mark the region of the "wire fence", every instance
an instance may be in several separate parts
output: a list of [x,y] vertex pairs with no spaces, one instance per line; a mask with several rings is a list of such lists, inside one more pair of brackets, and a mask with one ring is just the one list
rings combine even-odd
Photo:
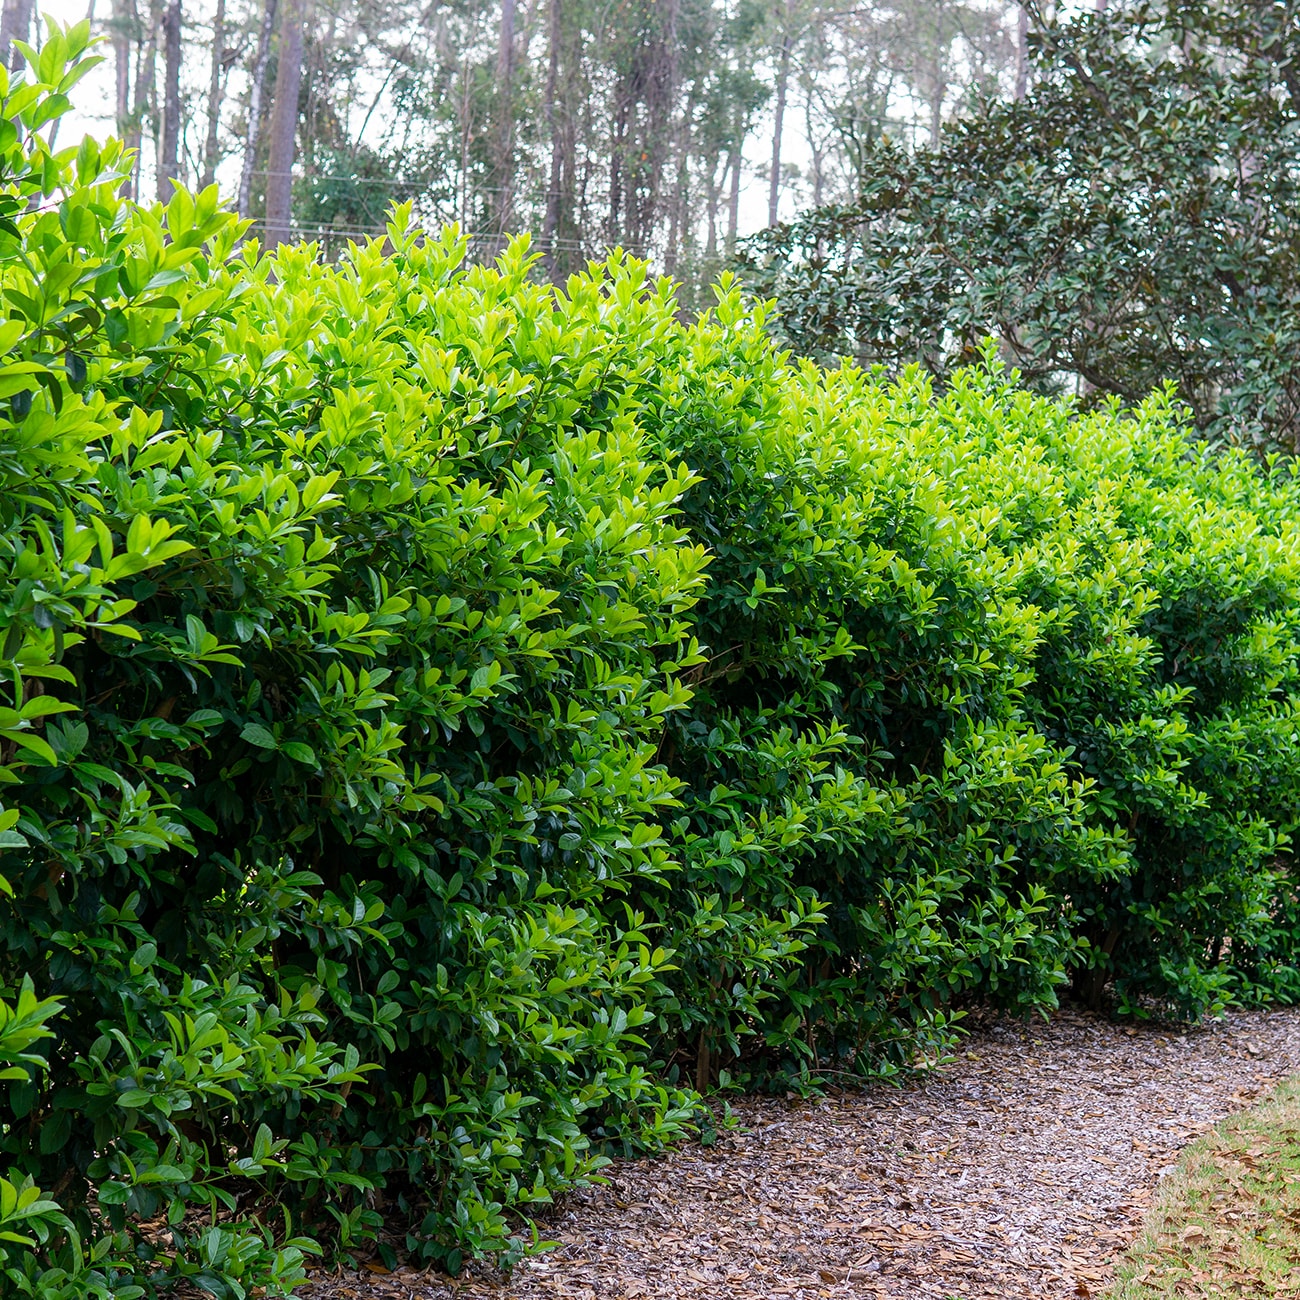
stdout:
[[[295,220],[290,223],[289,242],[317,245],[322,260],[335,261],[344,254],[351,243],[363,243],[386,235],[389,225],[385,222],[340,221],[317,223]],[[569,267],[592,261],[602,261],[615,251],[616,245],[605,241],[565,237],[550,237],[529,233],[531,250],[547,261],[560,255]],[[467,246],[467,256],[472,262],[489,263],[503,252],[512,236],[493,230],[461,231]],[[267,221],[258,216],[252,220],[247,237],[266,243]],[[436,219],[422,224],[428,238],[435,236],[445,223]],[[643,255],[639,250],[627,250]]]

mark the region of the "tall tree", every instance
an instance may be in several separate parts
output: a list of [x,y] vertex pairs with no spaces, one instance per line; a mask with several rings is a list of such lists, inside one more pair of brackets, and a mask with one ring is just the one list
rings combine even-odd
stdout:
[[[266,212],[271,243],[297,228],[359,236],[382,228],[388,202],[410,197],[428,224],[458,217],[482,255],[498,247],[506,229],[538,229],[547,273],[561,279],[604,245],[620,244],[701,286],[728,253],[755,205],[776,221],[790,203],[834,201],[856,194],[874,143],[887,134],[920,145],[990,87],[989,69],[1002,68],[1007,93],[1013,87],[1014,19],[996,44],[995,29],[1013,0],[870,0],[835,6],[815,0],[530,0],[459,0],[454,6],[419,0],[322,0],[319,23],[304,31],[301,0],[209,0],[201,30],[182,0],[111,0],[118,128],[143,157],[152,138],[157,158],[144,159],[146,189],[165,197],[182,168],[209,184],[234,161],[240,213]],[[762,151],[772,158],[761,196],[744,189]],[[222,128],[228,116],[241,138],[230,142]],[[764,140],[753,148],[765,106]]]
[[162,19],[164,42],[164,97],[157,174],[158,198],[164,202],[169,201],[180,175],[179,162],[179,146],[181,130],[181,113],[180,90],[182,33],[182,0],[169,0]]
[[1014,98],[1018,101],[1024,99],[1027,92],[1029,65],[1028,39],[1029,17],[1027,9],[1022,3],[1018,6],[1017,19],[1017,53]]
[[141,180],[143,173],[143,141],[146,122],[152,127],[154,123],[157,37],[160,19],[160,0],[149,0],[148,18],[143,28],[137,28],[136,76],[134,102],[130,118],[128,145],[134,152],[134,163],[129,193],[138,198],[142,193]]
[[613,66],[612,89],[608,111],[608,200],[605,221],[608,243],[620,245],[642,256],[651,252],[667,209],[663,192],[664,167],[671,153],[673,126],[679,106],[681,49],[678,35],[682,0],[637,0],[619,13],[617,27],[611,21],[604,34],[603,49]]
[[941,383],[992,337],[1030,385],[1057,392],[1065,382],[1085,404],[1111,399],[1132,406],[1172,380],[1199,429],[1216,439],[1300,452],[1300,238],[1295,231],[1300,189],[1300,6],[1211,4],[1193,10],[1178,0],[1155,1],[1061,24],[1039,16],[1040,72],[1022,101],[995,103],[945,132],[940,149],[911,152],[884,141],[871,158],[870,182],[853,205],[828,208],[758,238],[747,275],[754,291],[777,300],[779,327],[795,348],[815,356],[853,355],[866,364],[923,364]]
[[511,225],[515,180],[515,157],[516,108],[514,91],[515,65],[515,30],[516,0],[502,0],[496,74],[498,97],[493,176],[495,195],[493,227],[499,238]]
[[778,220],[781,179],[784,120],[789,85],[791,58],[794,41],[793,21],[794,17],[794,0],[784,0],[779,31],[779,43],[776,62],[772,151],[768,209],[768,226],[775,226]]
[[133,6],[128,7],[128,0],[113,0],[113,9],[110,24],[110,37],[114,55],[115,91],[115,130],[119,138],[125,139],[130,128],[131,52],[133,25]]
[[542,251],[553,279],[560,266],[554,242],[559,238],[560,216],[563,207],[564,147],[564,133],[560,117],[560,46],[564,38],[564,0],[549,0],[546,9],[546,87],[542,94],[542,112],[550,145],[550,160],[546,181],[546,201],[542,219]]
[[293,170],[295,158],[304,45],[305,0],[286,0],[282,10],[274,99],[269,137],[266,195],[265,244],[271,249],[290,239],[292,218]]
[[14,45],[15,41],[26,41],[30,39],[33,13],[33,0],[5,0],[0,8],[0,57],[12,72],[22,67],[22,56]]
[[743,136],[733,146],[729,159],[728,170],[730,177],[726,242],[726,252],[729,257],[734,254],[738,231],[743,162]]
[[242,218],[250,214],[254,173],[256,168],[262,124],[262,109],[273,34],[277,10],[277,0],[263,0],[263,7],[250,83],[248,108],[241,174],[237,197],[237,211]]
[[219,156],[219,137],[220,115],[224,86],[224,73],[226,57],[225,0],[216,0],[212,31],[212,42],[207,103],[207,125],[203,158],[202,186],[206,188],[214,183]]
[[902,7],[883,9],[871,4],[817,14],[800,49],[799,88],[804,104],[805,135],[812,158],[812,206],[854,196],[861,182],[863,162],[880,137],[905,132],[905,124],[898,119],[896,104],[912,97],[902,68],[910,62],[904,52],[908,40],[901,21]]

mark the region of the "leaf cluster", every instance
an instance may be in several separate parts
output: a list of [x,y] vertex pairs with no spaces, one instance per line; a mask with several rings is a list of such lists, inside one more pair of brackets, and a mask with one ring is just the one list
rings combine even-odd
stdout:
[[7,352],[0,363],[0,874],[0,1268],[6,1295],[135,1298],[189,1285],[222,1297],[288,1293],[316,1250],[413,1256],[455,1271],[472,1254],[509,1264],[537,1245],[526,1215],[620,1156],[657,1149],[711,1123],[699,1094],[718,1085],[814,1088],[823,1071],[893,1076],[948,1046],[969,1003],[1045,1009],[1067,983],[1133,1010],[1203,1014],[1236,999],[1294,996],[1297,907],[1285,856],[1300,800],[1297,484],[1289,468],[1199,448],[1165,390],[1128,418],[1029,395],[989,356],[937,397],[928,381],[791,363],[729,282],[699,322],[683,325],[671,287],[619,255],[554,289],[537,284],[526,240],[476,268],[456,230],[426,236],[398,209],[385,235],[327,266],[306,246],[263,257],[210,191],[145,208],[121,198],[122,151],[90,142],[52,154],[38,127],[85,50],[85,26],[52,34],[35,75],[0,88],[14,229],[0,233]]

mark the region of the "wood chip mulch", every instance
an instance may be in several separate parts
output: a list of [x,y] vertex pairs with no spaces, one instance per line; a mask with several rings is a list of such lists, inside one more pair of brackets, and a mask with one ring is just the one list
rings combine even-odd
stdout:
[[1095,1295],[1111,1280],[1111,1263],[1133,1239],[1159,1179],[1190,1139],[1300,1068],[1300,1009],[1235,1014],[1203,1029],[1131,1028],[1068,1010],[1045,1022],[987,1021],[962,1042],[953,1062],[900,1089],[880,1087],[831,1095],[820,1101],[745,1098],[733,1108],[743,1127],[708,1149],[694,1146],[664,1158],[618,1166],[607,1184],[571,1196],[542,1227],[559,1248],[520,1266],[508,1282],[482,1273],[453,1280],[411,1270],[320,1276],[301,1294],[311,1300],[683,1300],[849,1297],[1042,1300]]

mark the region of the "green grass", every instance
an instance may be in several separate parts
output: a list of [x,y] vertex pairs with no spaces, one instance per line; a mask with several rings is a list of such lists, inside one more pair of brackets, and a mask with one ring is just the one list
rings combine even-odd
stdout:
[[1266,1101],[1223,1122],[1184,1153],[1177,1172],[1165,1180],[1142,1235],[1121,1267],[1107,1300],[1154,1300],[1166,1297],[1300,1297],[1300,1080],[1299,1076],[1278,1088]]

